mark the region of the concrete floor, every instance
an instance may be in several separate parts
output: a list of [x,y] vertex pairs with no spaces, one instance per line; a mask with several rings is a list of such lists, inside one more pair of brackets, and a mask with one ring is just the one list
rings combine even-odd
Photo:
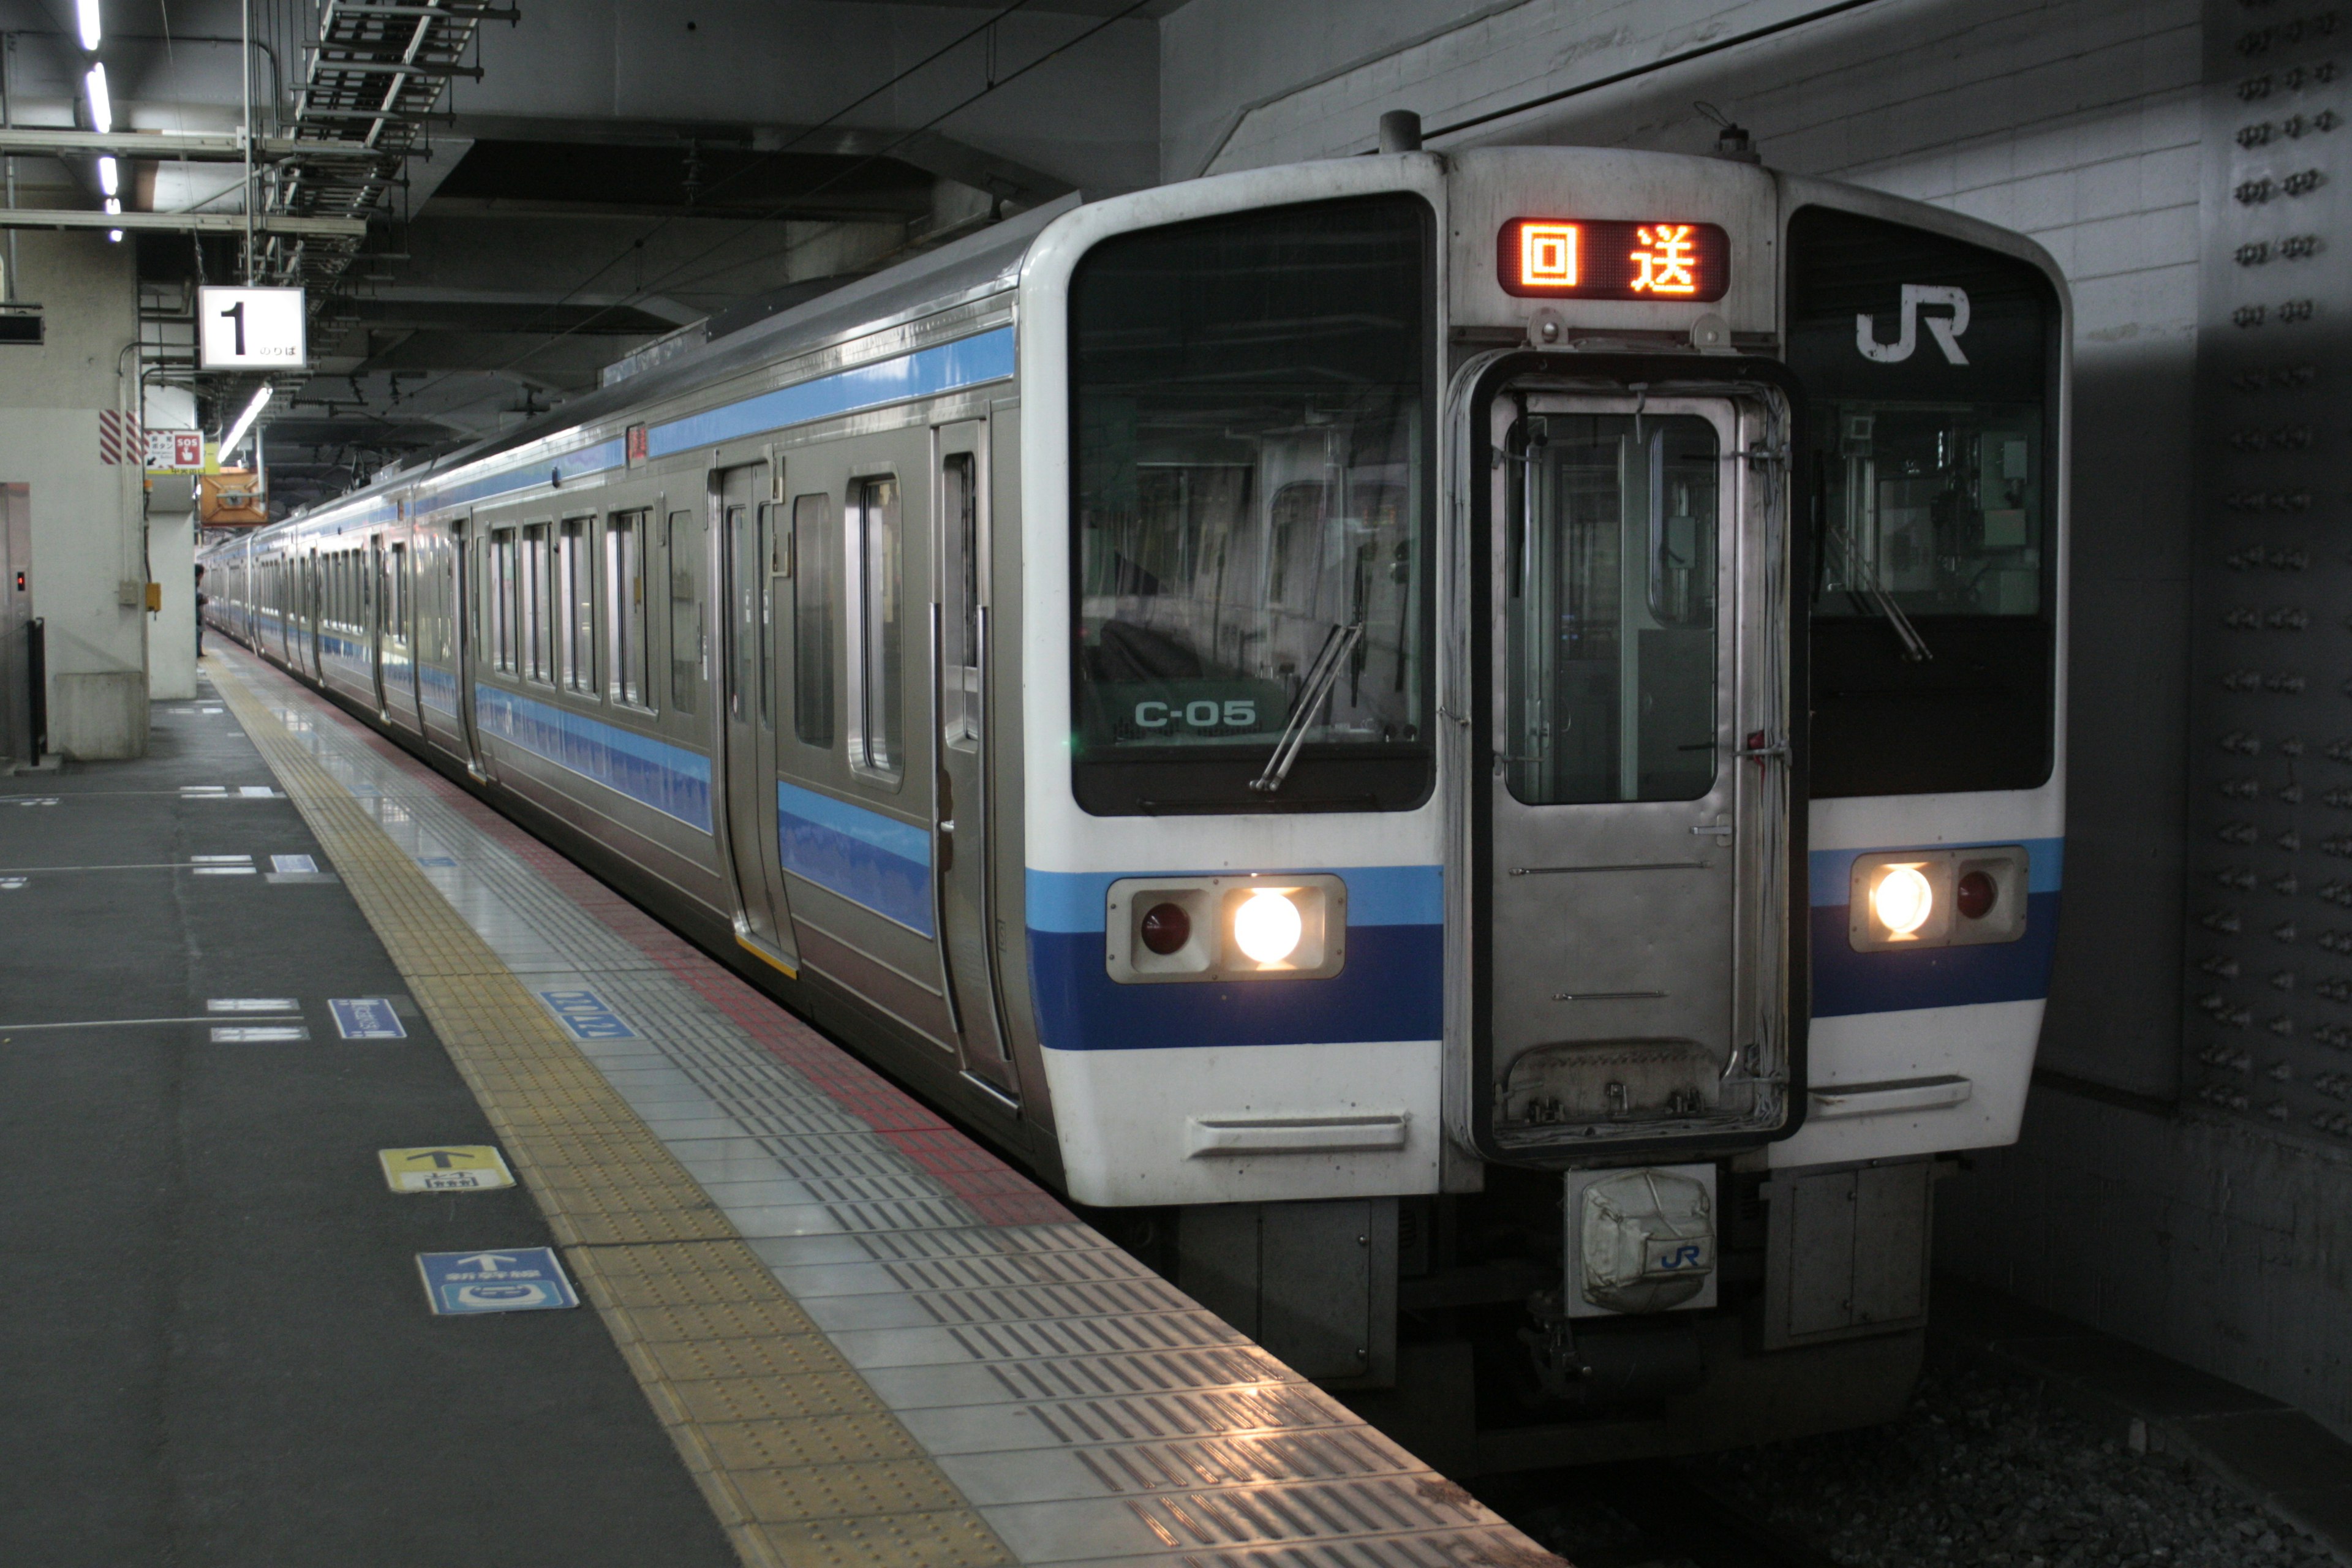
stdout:
[[[156,704],[147,758],[0,781],[0,1561],[15,1565],[259,1564],[731,1564],[738,1560],[599,1320],[587,1310],[449,1319],[427,1315],[416,1253],[549,1245],[551,1237],[524,1191],[395,1196],[376,1164],[381,1148],[494,1141],[481,1110],[414,1007],[402,1042],[343,1042],[326,1003],[331,997],[403,997],[401,979],[340,881],[268,879],[271,855],[324,856],[289,801],[237,795],[275,784],[257,752],[216,702]],[[208,1002],[293,998],[310,1037],[296,1043],[215,1043]],[[195,857],[252,856],[254,874],[199,872]]]

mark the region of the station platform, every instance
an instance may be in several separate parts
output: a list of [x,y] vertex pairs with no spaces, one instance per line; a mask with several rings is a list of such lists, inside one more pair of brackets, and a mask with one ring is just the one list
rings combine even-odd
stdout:
[[157,704],[150,756],[0,784],[0,1560],[15,1564],[415,1564],[462,1558],[511,1564],[1313,1564],[1317,1568],[1528,1568],[1560,1562],[1113,1245],[923,1105],[452,783],[246,651],[215,643],[196,702]]

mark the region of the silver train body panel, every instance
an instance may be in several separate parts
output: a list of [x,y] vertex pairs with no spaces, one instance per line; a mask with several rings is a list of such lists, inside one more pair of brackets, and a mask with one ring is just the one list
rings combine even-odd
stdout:
[[[2067,302],[2053,263],[2025,239],[1940,210],[1727,160],[1530,147],[1373,157],[1251,172],[1036,211],[582,397],[540,421],[207,552],[212,620],[482,792],[1090,1205],[1150,1207],[1406,1203],[1478,1192],[1498,1169],[1567,1172],[1662,1162],[1738,1179],[1883,1164],[2014,1139],[2032,1065],[2062,871]],[[1303,393],[1274,371],[1217,405],[1218,353],[1252,353],[1242,277],[1301,275],[1328,265],[1335,321],[1279,325],[1330,359]],[[1644,279],[1698,258],[1691,296],[1534,287],[1534,268],[1634,242]],[[1350,256],[1315,246],[1360,234],[1418,306],[1348,324]],[[1906,729],[1906,704],[2010,737],[1958,760]],[[1242,910],[1263,893],[1293,946],[1245,963]],[[1419,367],[1381,393],[1368,344],[1383,334]],[[1915,876],[1934,904],[1913,928],[1880,890]],[[1298,735],[1297,773],[1244,780]],[[1938,676],[1993,668],[1998,702]]]

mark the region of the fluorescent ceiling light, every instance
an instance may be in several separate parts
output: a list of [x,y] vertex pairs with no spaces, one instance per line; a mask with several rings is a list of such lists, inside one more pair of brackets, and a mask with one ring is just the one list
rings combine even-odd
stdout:
[[77,0],[77,17],[81,45],[85,51],[94,51],[99,47],[101,33],[99,0]]
[[98,161],[99,180],[103,193],[110,197],[119,195],[119,166],[116,158],[110,156],[101,156]]
[[122,210],[121,203],[119,198],[110,197],[104,202],[104,210],[110,215],[119,215]]
[[101,134],[110,132],[112,123],[110,101],[104,66],[100,63],[94,65],[86,75],[85,83],[91,116],[93,129]]
[[225,466],[274,395],[274,387],[266,382],[258,390],[234,424],[218,448],[218,458]]

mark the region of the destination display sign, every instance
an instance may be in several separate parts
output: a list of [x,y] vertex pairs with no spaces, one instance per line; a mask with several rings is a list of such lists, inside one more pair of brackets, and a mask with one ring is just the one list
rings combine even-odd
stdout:
[[1710,301],[1721,299],[1730,287],[1730,260],[1727,231],[1714,224],[1655,220],[1591,220],[1520,216],[1504,225],[1497,239],[1497,270],[1502,289],[1516,296],[1640,301]]

